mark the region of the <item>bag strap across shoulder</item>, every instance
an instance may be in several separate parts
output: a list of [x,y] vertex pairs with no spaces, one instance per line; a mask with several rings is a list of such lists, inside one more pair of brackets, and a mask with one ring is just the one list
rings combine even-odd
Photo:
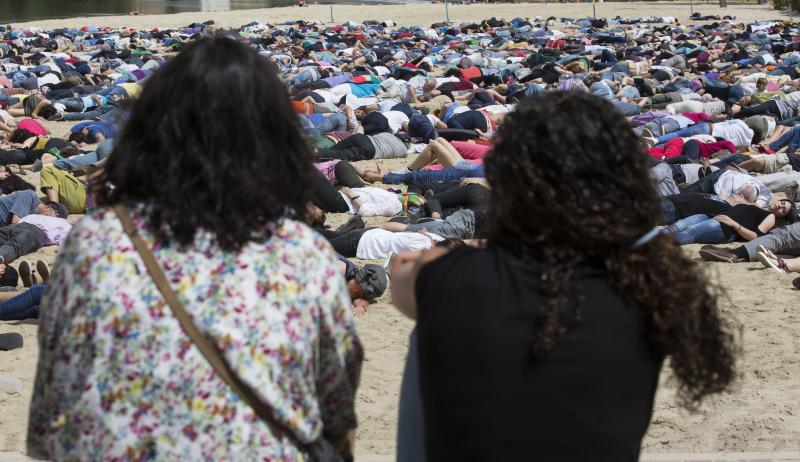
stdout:
[[124,205],[118,204],[113,208],[122,224],[125,232],[129,237],[161,294],[185,332],[204,357],[220,377],[251,407],[258,417],[274,430],[285,435],[299,448],[307,451],[311,444],[301,442],[292,430],[288,428],[274,417],[272,409],[261,400],[247,384],[243,382],[231,368],[214,342],[198,329],[173,290],[147,243],[143,240]]

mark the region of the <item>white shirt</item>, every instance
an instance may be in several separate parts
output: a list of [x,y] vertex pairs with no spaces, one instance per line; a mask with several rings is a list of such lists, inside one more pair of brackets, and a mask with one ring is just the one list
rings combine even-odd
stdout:
[[753,130],[748,127],[744,121],[740,120],[730,120],[713,124],[712,136],[724,139],[730,141],[737,147],[750,145],[754,135]]
[[492,114],[497,114],[506,113],[510,112],[514,110],[514,104],[495,104],[487,106],[480,108],[485,112]]
[[428,249],[434,245],[431,239],[439,241],[444,239],[440,236],[430,233],[427,236],[417,232],[404,232],[394,233],[377,228],[368,231],[363,234],[359,241],[356,252],[356,258],[363,259],[382,259],[387,258],[390,254],[395,253]]
[[312,92],[322,97],[326,103],[337,103],[341,98],[341,96],[337,97],[334,93],[327,90],[319,89]]
[[404,113],[399,111],[389,111],[382,114],[387,118],[390,130],[393,134],[397,134],[402,128],[402,124],[408,122],[409,120],[408,116]]
[[715,191],[718,196],[731,196],[740,188],[746,184],[750,183],[757,188],[758,192],[756,203],[759,207],[764,207],[770,202],[772,195],[770,189],[753,177],[744,173],[728,170],[720,176],[714,186]]
[[48,73],[41,77],[37,77],[37,83],[39,87],[49,84],[55,84],[60,82],[60,81],[59,77],[53,74]]
[[423,89],[425,84],[427,80],[426,78],[420,75],[416,75],[408,80],[409,85],[413,86],[418,97],[419,96],[423,95]]
[[361,202],[361,206],[357,209],[350,198],[340,192],[340,193],[348,205],[350,214],[359,214],[363,216],[385,216],[390,217],[398,214],[402,212],[402,205],[397,194],[377,187],[365,187],[361,188],[352,188],[352,190]]
[[434,127],[436,128],[438,123],[442,123],[441,119],[440,119],[434,115],[430,114],[427,114],[426,116]]
[[44,242],[45,245],[60,245],[64,242],[72,227],[65,219],[37,214],[30,214],[20,219],[20,222],[33,225],[40,229],[45,237]]
[[374,66],[375,71],[381,76],[387,75],[391,74],[391,70],[384,66]]
[[437,87],[445,83],[451,82],[456,83],[454,82],[458,82],[461,80],[457,77],[437,77],[436,79],[435,77]]

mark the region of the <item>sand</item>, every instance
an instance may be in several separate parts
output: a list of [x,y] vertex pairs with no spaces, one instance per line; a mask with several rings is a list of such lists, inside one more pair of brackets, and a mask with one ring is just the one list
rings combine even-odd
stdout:
[[[800,320],[796,310],[799,293],[791,288],[792,278],[762,269],[760,264],[704,264],[713,280],[727,291],[721,308],[741,326],[743,351],[739,366],[740,377],[734,389],[704,404],[697,413],[689,414],[676,406],[670,374],[665,370],[657,397],[653,419],[644,443],[645,453],[788,452],[800,450]],[[398,395],[409,333],[414,324],[391,307],[388,293],[369,308],[368,313],[357,320],[358,330],[367,351],[357,405],[360,422],[357,453],[363,455],[392,455],[395,447]],[[0,452],[24,453],[29,400],[37,360],[36,322],[0,322],[0,332],[21,332],[26,341],[24,349],[0,353],[0,372],[18,377],[24,382],[24,393],[12,396],[0,393]],[[48,28],[88,24],[138,27],[173,27],[213,18],[220,27],[236,26],[252,21],[275,22],[292,18],[325,20],[329,12],[327,5],[301,9],[294,8],[153,16],[127,16],[85,19],[79,18],[29,23]],[[512,5],[494,5],[450,6],[450,16],[455,21],[481,19],[492,15],[511,16],[586,16],[592,13],[591,4],[539,5],[528,4]],[[337,20],[392,19],[402,24],[426,24],[443,19],[443,5],[417,4],[405,6],[335,6]],[[687,4],[617,4],[597,4],[598,16],[674,15],[685,21],[689,13]],[[715,5],[696,2],[695,10],[707,14],[731,14],[744,21],[776,18],[781,15],[767,6],[734,6],[722,11]],[[380,163],[384,170],[397,170],[406,163],[402,160],[364,162],[368,167]],[[56,249],[51,247],[25,258],[54,260]],[[70,125],[66,123],[46,123],[56,135],[65,135]],[[328,222],[335,227],[347,217],[331,215]],[[697,246],[689,246],[685,250],[697,260]],[[37,175],[28,175],[29,182],[36,180]]]

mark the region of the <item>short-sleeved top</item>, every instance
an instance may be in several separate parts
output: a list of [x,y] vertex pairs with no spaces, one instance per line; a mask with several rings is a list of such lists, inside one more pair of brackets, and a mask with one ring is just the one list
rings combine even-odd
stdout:
[[379,134],[369,136],[370,140],[375,148],[375,159],[384,159],[405,157],[408,150],[404,142],[394,135],[390,133],[377,133]]
[[112,125],[104,122],[96,121],[89,121],[77,124],[71,128],[71,132],[74,133],[86,128],[89,134],[89,138],[91,142],[95,141],[97,134],[102,134],[104,138],[109,139],[114,137],[118,130]]
[[447,121],[448,128],[473,130],[477,129],[484,132],[488,131],[487,120],[482,112],[472,110],[464,112],[455,115]]
[[35,212],[36,208],[41,202],[34,190],[24,190],[22,191],[17,191],[7,195],[0,196],[0,226],[5,226],[12,223],[13,214],[20,218],[24,217]]
[[668,196],[664,199],[670,200],[674,204],[676,212],[676,217],[680,219],[699,214],[707,215],[711,217],[730,209],[732,207],[727,202],[715,195],[703,193],[684,193]]
[[129,98],[133,98],[137,96],[141,93],[142,89],[141,85],[137,83],[121,83],[117,85],[125,90]]
[[31,95],[26,97],[23,102],[23,106],[24,112],[26,116],[32,116],[33,112],[42,100],[42,98],[36,95]]
[[419,370],[428,460],[635,461],[651,416],[661,358],[650,349],[645,338],[645,323],[639,307],[623,302],[612,289],[606,271],[589,267],[578,269],[573,286],[585,299],[579,306],[580,318],[544,357],[531,354],[541,298],[540,291],[540,263],[517,260],[511,251],[491,246],[486,249],[459,248],[423,267],[415,283],[418,312]]
[[[765,234],[757,227],[768,217],[770,213],[763,209],[757,206],[748,204],[738,204],[723,212],[716,215],[726,215],[743,227],[755,233],[760,236]],[[741,237],[735,229],[729,226],[723,224],[722,228],[726,236],[735,238],[741,241]]]

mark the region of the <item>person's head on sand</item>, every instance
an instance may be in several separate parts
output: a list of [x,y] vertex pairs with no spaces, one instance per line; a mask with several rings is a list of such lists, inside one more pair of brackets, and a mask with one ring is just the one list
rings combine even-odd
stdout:
[[210,231],[224,250],[237,250],[250,241],[268,238],[267,226],[285,216],[297,217],[302,215],[310,191],[311,151],[299,132],[297,118],[285,87],[268,61],[246,46],[228,37],[203,38],[189,46],[150,78],[132,109],[113,152],[96,184],[99,205],[145,205],[143,212],[149,226],[159,231],[157,239],[189,245],[199,229]]
[[569,309],[581,298],[581,288],[572,283],[575,271],[587,265],[605,270],[616,293],[626,301],[641,307],[649,343],[656,352],[671,357],[671,365],[679,382],[679,398],[690,407],[707,395],[725,389],[734,378],[734,337],[718,314],[717,299],[702,271],[674,245],[671,239],[658,233],[659,201],[649,175],[649,161],[633,131],[620,112],[603,99],[577,92],[557,93],[526,98],[498,130],[494,152],[485,158],[486,177],[492,187],[489,244],[510,248],[518,255],[540,261],[543,267],[541,278],[544,291],[534,348],[537,355],[551,350],[580,314]]

